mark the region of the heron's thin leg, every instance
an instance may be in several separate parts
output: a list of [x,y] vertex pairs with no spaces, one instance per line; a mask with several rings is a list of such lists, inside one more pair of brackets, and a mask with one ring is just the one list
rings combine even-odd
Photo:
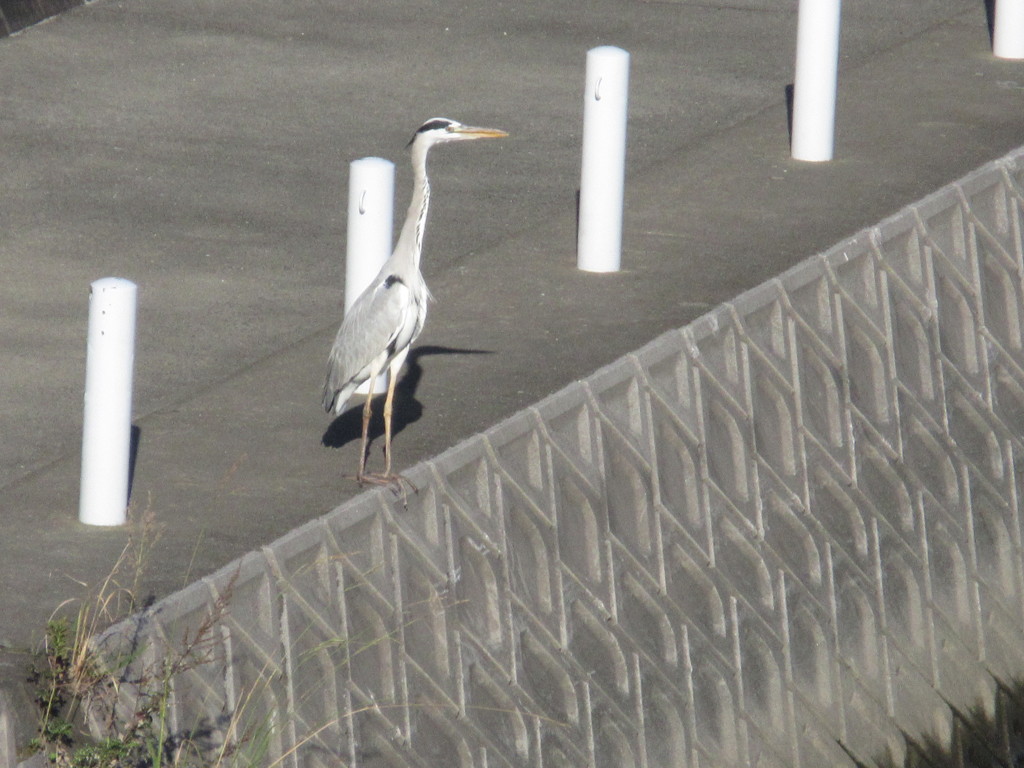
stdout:
[[391,477],[391,445],[392,423],[393,401],[399,371],[392,367],[389,373],[389,378],[383,414],[384,418],[385,432],[385,464],[384,477]]
[[371,405],[373,396],[373,387],[371,386],[367,393],[363,408],[359,470],[357,476],[357,480],[362,481],[365,475],[365,470],[366,458],[368,450],[368,431],[372,413]]

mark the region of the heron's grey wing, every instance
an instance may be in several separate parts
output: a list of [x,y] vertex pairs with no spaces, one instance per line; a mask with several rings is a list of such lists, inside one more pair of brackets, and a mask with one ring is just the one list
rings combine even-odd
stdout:
[[403,325],[409,300],[409,291],[404,282],[388,277],[375,281],[357,299],[346,313],[330,353],[323,397],[324,410],[338,412],[358,386],[383,370],[390,355],[394,353],[393,344]]

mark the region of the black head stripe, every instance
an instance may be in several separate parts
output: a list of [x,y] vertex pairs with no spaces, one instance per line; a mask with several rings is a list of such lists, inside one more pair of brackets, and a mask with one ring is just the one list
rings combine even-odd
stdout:
[[422,133],[435,130],[446,129],[456,124],[452,121],[445,118],[434,118],[423,124],[417,131],[417,133]]
[[431,131],[447,129],[457,124],[456,122],[445,118],[432,118],[419,127],[410,140],[408,145],[411,145],[419,134]]

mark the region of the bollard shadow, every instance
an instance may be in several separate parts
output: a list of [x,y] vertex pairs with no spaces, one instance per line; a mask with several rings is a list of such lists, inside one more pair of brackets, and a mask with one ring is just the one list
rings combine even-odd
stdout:
[[790,83],[784,86],[784,92],[787,115],[787,130],[789,141],[790,152],[792,152],[793,118],[794,88],[794,83]]
[[132,492],[137,458],[141,441],[141,428],[133,424],[130,429],[129,457],[128,470],[127,504],[130,504],[132,497]]
[[575,191],[575,221],[574,244],[578,250],[580,222],[580,211],[581,189],[577,188]]
[[[421,358],[432,355],[463,355],[492,354],[490,350],[463,349],[435,346],[422,346],[410,351],[404,368],[405,372],[397,382],[394,397],[392,420],[392,436],[399,434],[406,426],[419,420],[423,412],[423,406],[414,396],[423,376],[423,369],[420,363]],[[355,394],[349,402],[347,410],[333,420],[323,435],[321,442],[326,447],[339,448],[351,442],[361,440],[362,413],[365,396]],[[384,435],[383,407],[385,395],[374,395],[373,410],[368,432],[368,446]]]
[[984,5],[985,9],[987,26],[989,35],[989,42],[990,48],[994,43],[995,8],[995,0],[984,0]]

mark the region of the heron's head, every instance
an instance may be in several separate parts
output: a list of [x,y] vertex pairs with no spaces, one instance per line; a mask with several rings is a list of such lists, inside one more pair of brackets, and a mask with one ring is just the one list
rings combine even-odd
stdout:
[[447,118],[432,118],[424,123],[414,134],[409,143],[410,146],[417,143],[421,143],[427,148],[439,143],[489,138],[495,138],[506,137],[508,134],[500,129],[468,126]]

